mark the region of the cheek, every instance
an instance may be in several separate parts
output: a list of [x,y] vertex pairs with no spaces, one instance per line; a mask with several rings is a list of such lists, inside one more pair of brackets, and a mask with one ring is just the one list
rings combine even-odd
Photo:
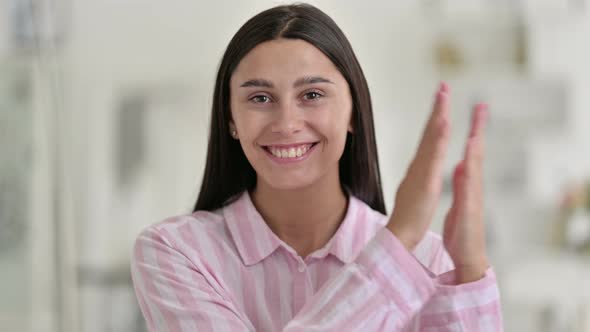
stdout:
[[248,110],[242,109],[236,109],[236,111],[232,113],[232,117],[239,134],[240,140],[250,141],[260,134],[265,126],[266,121],[264,117],[259,114],[255,112],[248,112]]
[[348,130],[351,116],[351,112],[347,111],[346,104],[344,106],[325,110],[317,114],[316,118],[314,120],[319,131],[325,135],[328,140],[345,140]]
[[322,135],[324,140],[323,153],[324,158],[334,161],[339,160],[344,150],[348,128],[348,122],[343,114],[338,116],[334,116],[324,117],[315,122],[314,130]]
[[350,105],[344,104],[338,110],[338,112],[334,112],[334,116],[329,119],[329,130],[331,130],[331,142],[329,142],[335,150],[338,159],[340,158],[344,150],[345,145],[349,127],[351,116],[351,110],[349,109]]

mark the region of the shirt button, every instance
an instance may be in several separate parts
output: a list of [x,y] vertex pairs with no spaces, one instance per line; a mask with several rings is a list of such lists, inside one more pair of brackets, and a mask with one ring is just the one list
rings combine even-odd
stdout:
[[304,272],[306,268],[305,264],[301,262],[300,262],[298,266],[298,271],[300,272]]

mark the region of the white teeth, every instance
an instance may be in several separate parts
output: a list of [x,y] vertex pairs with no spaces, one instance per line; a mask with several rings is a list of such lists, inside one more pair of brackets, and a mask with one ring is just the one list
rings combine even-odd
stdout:
[[303,155],[308,151],[311,146],[312,145],[302,145],[302,146],[287,148],[289,149],[282,149],[275,147],[269,146],[268,149],[275,157],[282,158],[294,158],[299,157]]
[[271,153],[275,156],[280,158],[281,156],[281,155],[280,151],[274,148],[270,148]]

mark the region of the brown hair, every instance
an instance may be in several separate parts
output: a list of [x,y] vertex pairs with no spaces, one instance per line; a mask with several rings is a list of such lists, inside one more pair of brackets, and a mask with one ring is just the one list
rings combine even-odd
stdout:
[[206,165],[199,195],[193,211],[214,210],[230,203],[244,190],[252,190],[256,183],[256,173],[248,161],[239,143],[229,135],[230,109],[230,78],[242,58],[260,43],[281,38],[304,40],[322,51],[336,66],[348,83],[352,98],[352,125],[355,134],[348,133],[343,154],[339,162],[341,185],[347,189],[350,193],[381,213],[386,214],[382,190],[374,129],[371,99],[367,83],[360,65],[345,35],[329,16],[314,6],[299,3],[290,5],[282,5],[261,12],[246,22],[232,38],[223,56],[218,71],[214,91]]

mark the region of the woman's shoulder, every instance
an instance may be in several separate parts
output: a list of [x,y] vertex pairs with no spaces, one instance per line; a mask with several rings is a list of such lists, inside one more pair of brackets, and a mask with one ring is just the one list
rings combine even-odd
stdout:
[[223,225],[223,216],[220,210],[214,211],[196,211],[191,213],[169,216],[155,223],[149,225],[144,228],[142,232],[172,233],[183,230],[192,229],[197,229],[206,230],[215,229]]
[[135,248],[150,246],[154,247],[163,246],[181,253],[188,257],[194,257],[210,251],[212,246],[220,245],[228,241],[229,237],[221,209],[215,211],[198,211],[186,214],[171,216],[148,226],[141,230],[135,241]]

